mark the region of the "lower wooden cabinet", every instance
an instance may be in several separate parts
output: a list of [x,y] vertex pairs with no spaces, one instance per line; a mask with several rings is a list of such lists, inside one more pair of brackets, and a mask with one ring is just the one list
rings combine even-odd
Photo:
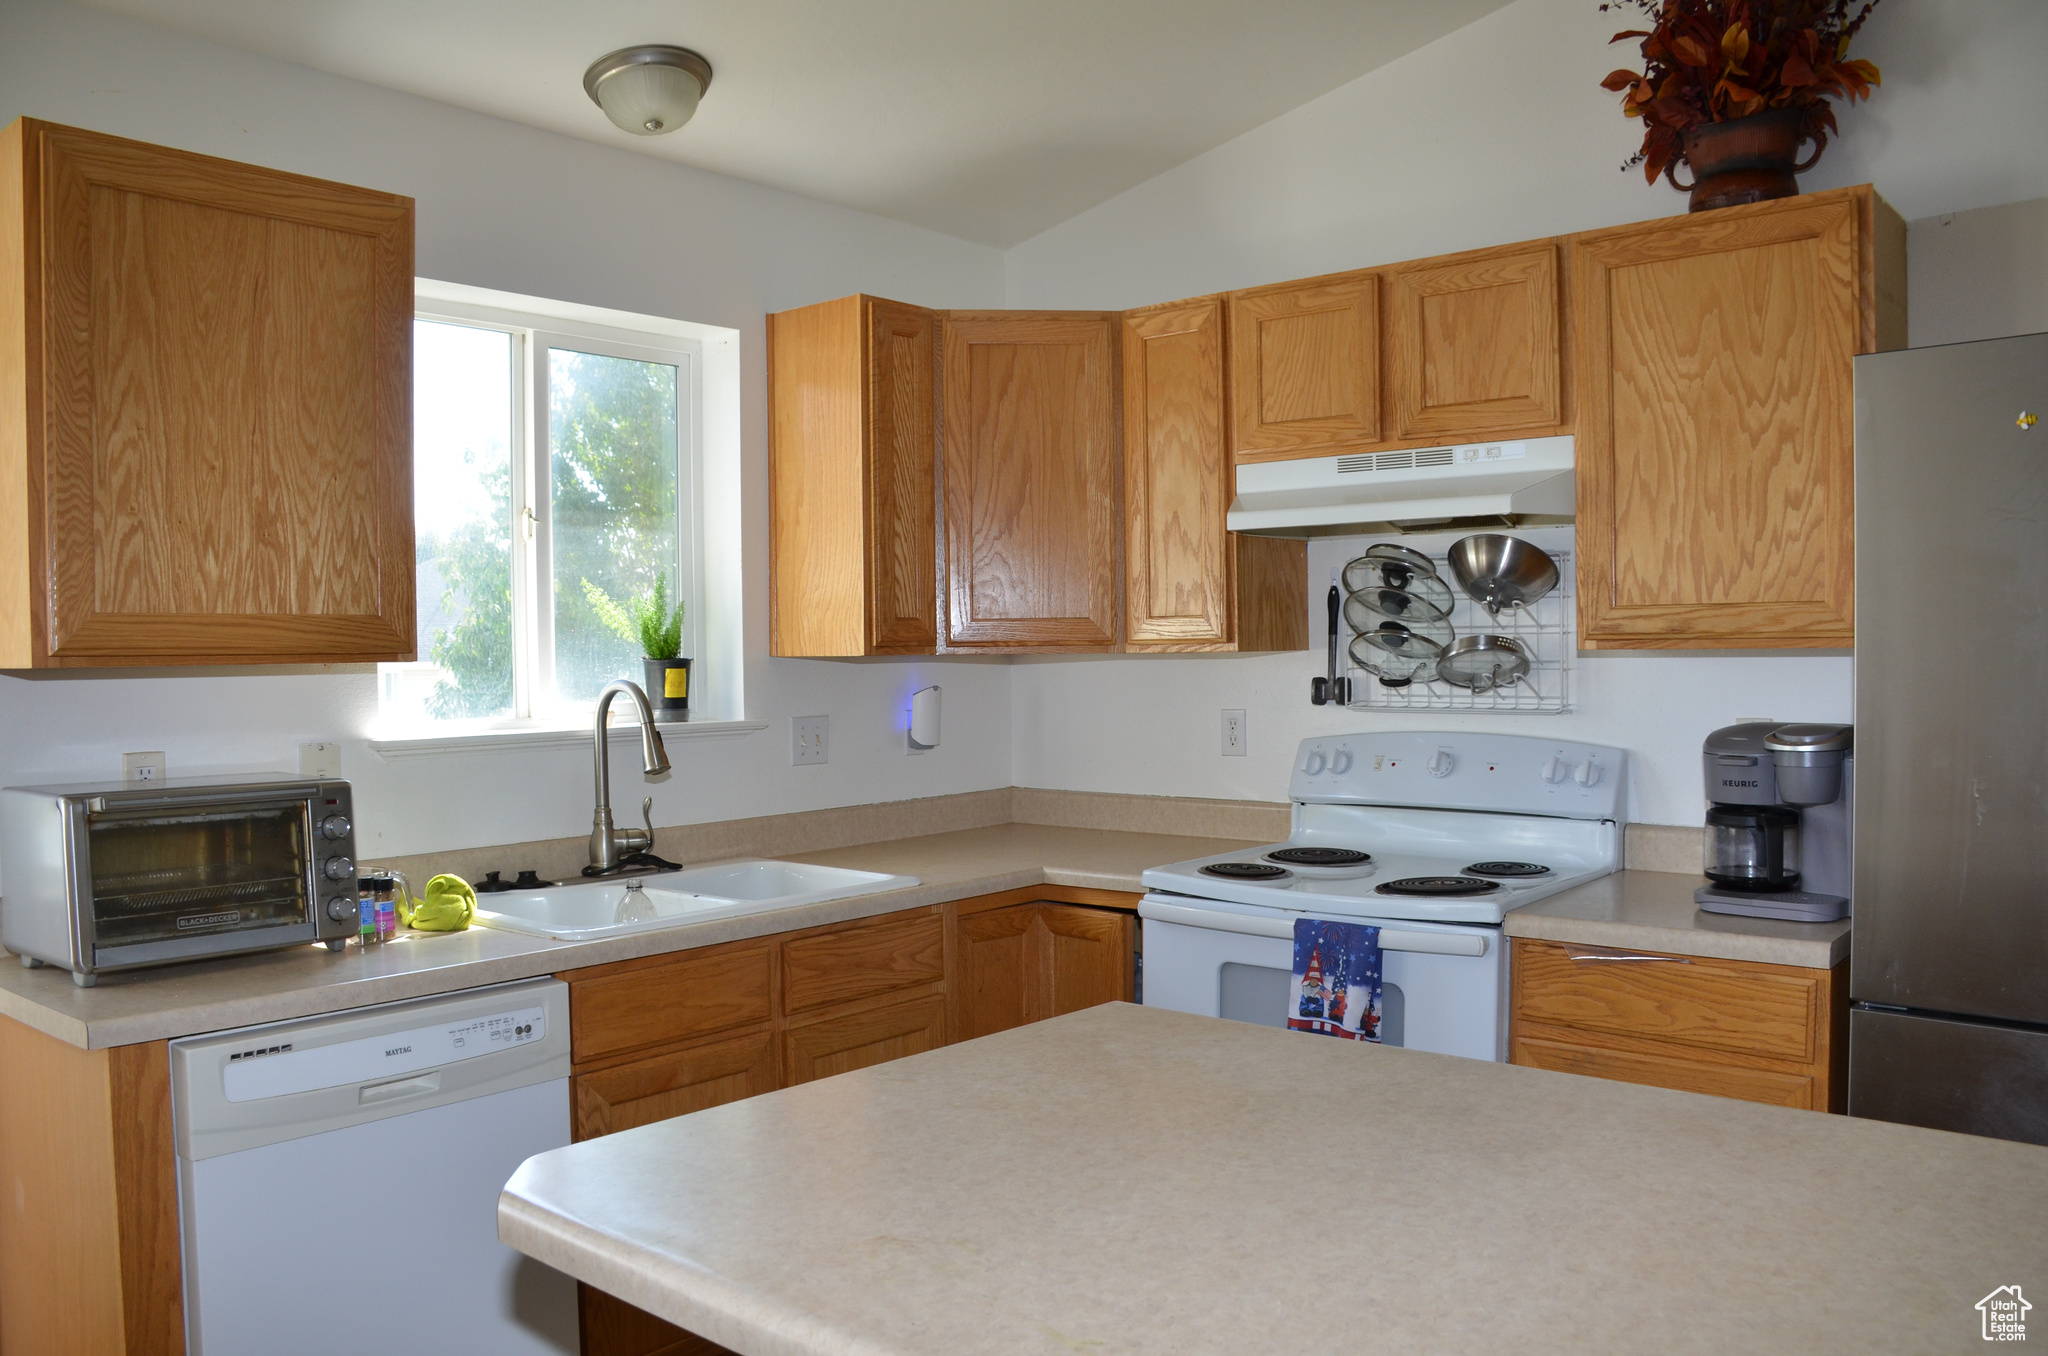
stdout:
[[1137,921],[1131,914],[1116,910],[1034,900],[980,911],[963,909],[959,921],[956,1039],[970,1039],[1110,1001],[1131,1001],[1134,989]]
[[945,1043],[946,1003],[943,995],[935,995],[909,1003],[822,1018],[784,1031],[783,1042],[787,1085],[794,1085],[932,1050]]
[[1512,959],[1511,1063],[1821,1111],[1841,1110],[1845,1102],[1847,962],[1828,970],[1516,939]]
[[772,1033],[764,1031],[679,1050],[666,1051],[575,1077],[573,1091],[574,1138],[582,1141],[774,1090],[778,1083],[775,1045]]

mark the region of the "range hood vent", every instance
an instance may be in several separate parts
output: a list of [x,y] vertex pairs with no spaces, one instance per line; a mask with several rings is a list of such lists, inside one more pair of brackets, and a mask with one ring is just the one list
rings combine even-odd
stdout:
[[1230,531],[1301,538],[1350,529],[1440,527],[1478,521],[1495,524],[1570,520],[1574,513],[1574,439],[1562,436],[1246,464],[1237,469],[1237,495],[1227,515]]

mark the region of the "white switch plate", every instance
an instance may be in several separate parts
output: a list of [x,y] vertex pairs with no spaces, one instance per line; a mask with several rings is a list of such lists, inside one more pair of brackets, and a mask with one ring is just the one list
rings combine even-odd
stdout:
[[1222,714],[1222,753],[1226,756],[1246,756],[1248,743],[1246,715],[1245,709],[1223,709]]
[[829,717],[825,716],[791,717],[791,765],[822,764],[829,762]]
[[165,754],[161,751],[123,753],[122,759],[122,779],[124,783],[139,784],[161,783],[166,777]]
[[300,743],[299,748],[301,776],[324,779],[339,779],[341,771],[341,757],[338,743],[330,741]]

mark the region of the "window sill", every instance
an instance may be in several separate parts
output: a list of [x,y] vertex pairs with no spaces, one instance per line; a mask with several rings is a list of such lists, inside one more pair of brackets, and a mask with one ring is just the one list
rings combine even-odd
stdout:
[[[517,749],[590,746],[593,730],[588,725],[508,727],[424,735],[369,739],[369,748],[385,759],[402,759],[455,753],[494,752]],[[665,741],[680,738],[736,737],[767,729],[767,722],[738,720],[703,720],[683,722],[658,722],[657,727]],[[638,739],[638,723],[612,721],[608,734],[614,742]]]

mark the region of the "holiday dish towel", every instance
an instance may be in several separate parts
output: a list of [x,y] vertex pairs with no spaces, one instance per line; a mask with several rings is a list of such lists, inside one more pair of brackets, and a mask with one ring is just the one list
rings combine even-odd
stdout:
[[1289,993],[1288,1029],[1358,1040],[1379,1041],[1382,1010],[1382,957],[1377,926],[1303,918],[1295,922],[1293,970]]

